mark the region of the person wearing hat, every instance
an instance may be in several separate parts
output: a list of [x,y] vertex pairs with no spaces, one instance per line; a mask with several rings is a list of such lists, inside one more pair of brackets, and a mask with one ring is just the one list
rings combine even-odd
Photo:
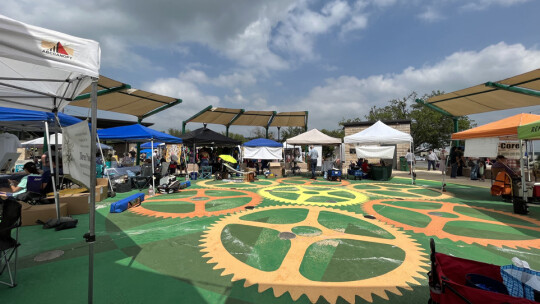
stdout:
[[512,178],[519,178],[520,175],[518,174],[512,169],[507,165],[507,160],[505,156],[503,155],[498,155],[496,158],[496,162],[492,165],[492,169],[500,168],[507,172],[510,176]]

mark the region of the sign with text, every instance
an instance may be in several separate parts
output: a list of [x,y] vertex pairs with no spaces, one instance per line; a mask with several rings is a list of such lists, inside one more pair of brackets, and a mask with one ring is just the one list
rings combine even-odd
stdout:
[[520,156],[519,141],[507,141],[505,142],[499,142],[498,150],[498,154],[500,155],[504,155],[506,158],[511,159],[520,159]]
[[90,151],[91,143],[91,137],[89,128],[87,122],[82,122],[68,127],[62,128],[63,136],[62,154],[63,172],[69,176],[76,183],[90,188],[91,160],[91,155]]

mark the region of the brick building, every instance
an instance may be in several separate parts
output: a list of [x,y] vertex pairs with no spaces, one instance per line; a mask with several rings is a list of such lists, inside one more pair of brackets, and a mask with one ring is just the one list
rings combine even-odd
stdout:
[[[372,126],[376,122],[369,122],[361,122],[347,123],[343,124],[344,132],[346,136],[352,135],[364,130]],[[411,120],[394,120],[390,121],[381,121],[385,124],[397,130],[410,134],[411,128],[410,129]],[[407,151],[410,147],[409,144],[399,144],[391,146],[396,146],[394,157],[393,166],[394,168],[398,168],[399,164],[399,157],[406,155]],[[357,160],[355,148],[355,144],[345,144],[345,165],[348,165],[352,161],[356,162]],[[370,163],[379,161],[379,159],[367,159]]]

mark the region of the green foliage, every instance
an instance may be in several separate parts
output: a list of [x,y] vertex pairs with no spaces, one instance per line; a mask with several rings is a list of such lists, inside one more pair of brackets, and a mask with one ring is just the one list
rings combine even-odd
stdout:
[[[178,137],[182,135],[182,130],[177,129],[173,128],[170,128],[165,132],[173,136]],[[185,133],[192,132],[188,129],[187,128]]]
[[282,129],[281,132],[280,140],[283,141],[296,136],[305,132],[305,129],[302,127],[287,127],[286,129]]
[[[256,127],[250,131],[250,137],[253,138],[266,138],[266,129],[262,127]],[[268,139],[275,140],[276,138],[274,132],[270,131],[268,133]]]
[[[247,140],[244,135],[236,133],[229,132],[228,137],[229,137],[235,140],[241,141],[243,143],[247,141]],[[226,132],[224,130],[221,134],[226,136]]]
[[[415,102],[418,97],[417,92],[412,92],[407,96],[400,99],[395,99],[388,101],[389,105],[382,107],[373,106],[370,110],[368,114],[364,116],[365,120],[374,122],[378,120],[384,121],[397,120],[411,120],[411,134],[413,138],[415,149],[419,147],[429,148],[441,148],[447,146],[450,141],[452,132],[454,134],[454,122],[452,117],[449,117],[433,109]],[[475,126],[474,122],[466,116],[458,118],[458,131],[465,130]],[[443,92],[438,91],[434,91],[430,94],[423,95],[421,99],[426,100],[431,97],[443,94]],[[340,124],[363,121],[359,118],[341,120]]]

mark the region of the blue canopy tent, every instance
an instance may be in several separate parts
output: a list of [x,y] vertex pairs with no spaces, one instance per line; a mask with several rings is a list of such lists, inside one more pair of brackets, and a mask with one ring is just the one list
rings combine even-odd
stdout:
[[[152,148],[152,143],[148,142],[147,143],[141,144],[141,148],[145,149]],[[162,142],[155,142],[154,144],[153,142],[153,147],[164,145],[166,144]]]
[[[140,124],[133,124],[135,125],[124,126],[98,130],[98,137],[102,140],[129,142],[149,142],[152,150],[156,144],[154,141],[170,143],[182,143],[182,139],[174,136],[151,129]],[[154,174],[154,165],[155,167],[153,156],[152,159],[152,171]],[[152,178],[152,186],[155,190],[155,182]]]
[[248,147],[280,147],[284,146],[280,143],[269,139],[263,138],[256,138],[258,139],[254,139],[243,144],[243,146]]
[[283,159],[283,147],[281,143],[271,140],[263,138],[259,138],[247,142],[243,144],[243,158],[250,159],[273,160],[279,160]]
[[[61,131],[61,127],[69,126],[83,121],[82,120],[62,113],[57,113],[58,121],[54,113],[49,112],[21,109],[5,107],[0,107],[0,129],[4,131],[44,131],[45,129],[46,138],[50,138],[49,131],[50,130],[57,132],[56,134]],[[55,177],[52,181],[57,212],[57,218],[60,214],[59,207],[59,198],[58,198],[56,186],[59,182],[59,175],[55,173]],[[49,153],[49,159],[52,159],[50,140],[46,143]],[[58,153],[57,152],[55,163],[59,162]],[[56,135],[55,142],[58,142],[58,135]]]
[[0,107],[0,129],[7,130],[43,131],[44,127],[44,123],[47,122],[53,131],[60,131],[60,127],[69,126],[81,122],[82,120],[62,113],[58,113],[58,121],[60,126],[56,123],[55,113],[30,110]]

